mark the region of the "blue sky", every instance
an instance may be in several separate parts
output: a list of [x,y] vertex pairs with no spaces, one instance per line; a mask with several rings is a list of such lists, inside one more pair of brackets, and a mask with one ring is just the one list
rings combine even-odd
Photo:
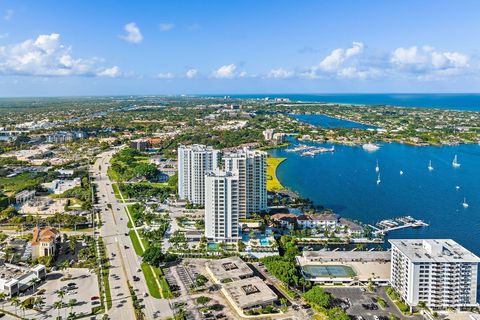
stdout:
[[480,64],[478,36],[480,32],[480,2],[476,1],[326,1],[127,1],[16,1],[0,0],[0,96],[96,95],[210,93],[321,93],[364,92],[480,92]]

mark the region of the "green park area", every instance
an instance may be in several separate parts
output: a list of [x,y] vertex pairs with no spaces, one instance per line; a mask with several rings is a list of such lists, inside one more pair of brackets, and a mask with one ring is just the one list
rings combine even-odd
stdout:
[[281,184],[277,177],[276,172],[276,171],[278,167],[282,162],[286,160],[286,158],[282,158],[268,157],[267,160],[267,190],[269,191],[273,191],[284,190],[284,188]]

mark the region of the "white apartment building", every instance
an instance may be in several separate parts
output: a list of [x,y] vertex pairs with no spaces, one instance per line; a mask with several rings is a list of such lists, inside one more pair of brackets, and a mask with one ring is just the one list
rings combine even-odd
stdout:
[[410,307],[416,307],[420,301],[425,302],[430,309],[465,308],[477,306],[477,277],[479,258],[453,240],[440,239],[416,240],[418,239],[398,240],[389,240],[392,247],[391,256],[391,285],[396,290]]
[[205,180],[205,235],[208,240],[217,242],[221,241],[230,242],[235,242],[239,240],[239,183],[238,172],[222,171],[218,169],[207,173]]
[[204,145],[195,144],[186,146],[182,145],[178,146],[178,184],[179,198],[182,200],[188,200],[190,203],[203,206],[205,203],[205,177],[206,173],[215,169],[218,167],[220,151]]
[[234,171],[238,172],[239,186],[239,214],[240,218],[246,218],[252,213],[257,213],[267,210],[267,204],[266,174],[267,166],[266,161],[267,155],[264,151],[249,150],[248,148],[245,148],[228,154],[223,157],[225,171]]

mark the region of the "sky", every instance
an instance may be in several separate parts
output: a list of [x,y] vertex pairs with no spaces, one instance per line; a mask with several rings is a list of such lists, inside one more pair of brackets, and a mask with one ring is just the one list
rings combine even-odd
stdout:
[[303,1],[264,0],[220,1],[122,1],[104,0],[100,1],[0,0],[0,97],[29,96],[184,94],[299,93],[313,93],[480,92],[480,18],[480,2],[475,0],[450,1],[438,0],[375,1],[371,0]]

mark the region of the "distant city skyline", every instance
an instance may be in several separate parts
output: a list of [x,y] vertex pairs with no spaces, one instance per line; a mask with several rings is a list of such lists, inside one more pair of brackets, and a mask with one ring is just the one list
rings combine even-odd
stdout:
[[240,2],[208,1],[156,2],[138,1],[119,4],[111,0],[99,3],[89,0],[80,2],[28,1],[0,1],[0,97],[32,96],[171,94],[313,93],[480,92],[480,67],[479,44],[475,40],[480,28],[478,17],[480,2],[418,1],[387,2],[370,0],[325,2],[315,1],[244,1]]

